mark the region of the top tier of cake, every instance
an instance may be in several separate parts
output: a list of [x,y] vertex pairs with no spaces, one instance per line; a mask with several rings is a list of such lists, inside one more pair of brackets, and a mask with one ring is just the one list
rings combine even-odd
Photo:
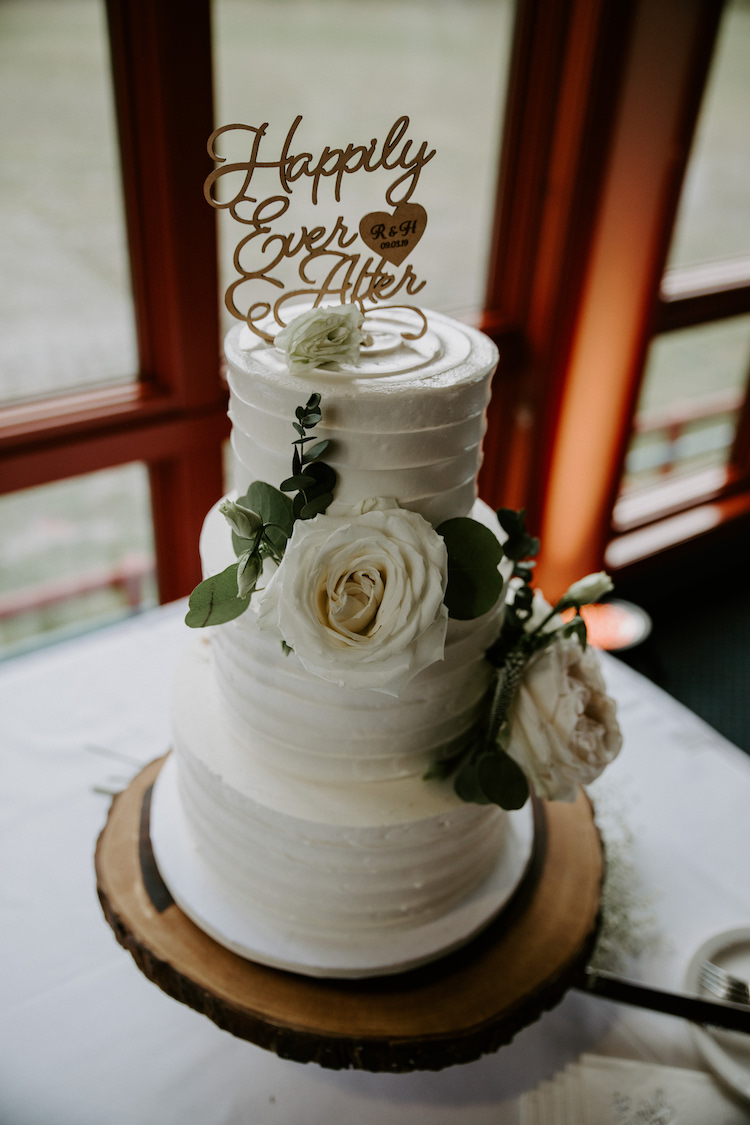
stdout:
[[437,526],[445,519],[469,514],[477,494],[476,485],[492,374],[499,358],[494,344],[479,331],[430,311],[427,331],[416,341],[402,336],[419,332],[421,323],[413,311],[386,307],[368,314],[364,329],[372,341],[356,365],[332,364],[296,376],[289,373],[284,355],[242,326],[231,329],[224,346],[229,366],[230,411],[238,493],[242,494],[253,480],[264,480],[277,487],[291,473],[292,422],[296,407],[305,403],[314,391],[322,395],[323,420],[316,429],[316,438],[333,440],[325,460],[338,472],[335,506],[347,506],[374,497],[393,497]]

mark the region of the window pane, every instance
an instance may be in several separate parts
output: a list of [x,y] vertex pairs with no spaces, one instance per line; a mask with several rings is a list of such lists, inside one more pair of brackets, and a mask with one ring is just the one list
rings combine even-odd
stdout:
[[103,0],[3,0],[0,9],[0,233],[0,401],[16,400],[130,379],[136,374],[136,354]]
[[635,431],[627,456],[624,488],[646,484],[670,474],[727,463],[747,382],[750,359],[750,315],[661,335],[652,342],[635,419]]
[[0,518],[3,528],[0,553],[0,655],[11,655],[25,648],[55,640],[70,633],[104,624],[156,602],[154,559],[147,472],[141,464],[132,464],[0,497]]
[[747,195],[750,178],[750,7],[745,0],[730,0],[723,16],[719,38],[683,190],[669,261],[669,268],[696,264],[750,254],[750,202]]
[[[384,141],[392,125],[404,114],[411,119],[407,137],[413,141],[412,154],[424,140],[438,152],[422,171],[412,201],[425,207],[428,217],[426,233],[407,261],[427,283],[415,302],[457,314],[482,307],[514,6],[513,0],[384,0],[220,0],[215,0],[214,13],[216,120],[219,125],[238,122],[253,126],[269,123],[260,157],[278,159],[287,133],[298,113],[304,118],[295,136],[294,151],[320,154],[324,148]],[[318,224],[330,231],[339,213],[355,232],[363,215],[386,208],[384,192],[399,172],[382,170],[344,175],[340,203],[333,199],[332,180],[323,181],[318,206],[311,205],[310,192],[299,180],[293,185],[292,206],[278,225],[285,233]],[[247,229],[219,211],[223,288],[236,276],[232,263],[232,251]],[[263,189],[257,176],[258,198],[279,193],[278,174],[264,173]],[[280,293],[257,281],[254,300],[275,300]],[[287,289],[293,285],[299,256],[285,276]],[[224,154],[230,141],[221,137],[218,150]],[[241,149],[232,158],[242,159]]]

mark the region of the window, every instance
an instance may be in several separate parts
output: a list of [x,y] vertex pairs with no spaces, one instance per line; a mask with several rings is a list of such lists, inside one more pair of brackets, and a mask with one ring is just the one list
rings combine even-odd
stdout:
[[0,497],[0,519],[4,531],[0,543],[0,654],[13,655],[44,640],[56,640],[83,629],[111,622],[128,613],[155,603],[152,531],[147,472],[141,464],[124,465],[71,480],[62,480]]
[[[485,324],[505,343],[506,367],[493,403],[494,420],[484,483],[487,494],[517,506],[524,504],[544,546],[537,575],[552,598],[580,573],[599,569],[605,557],[609,568],[626,572],[719,526],[737,526],[750,510],[747,409],[741,404],[729,471],[718,493],[707,485],[712,465],[699,464],[692,482],[702,488],[679,499],[662,492],[659,503],[623,518],[625,496],[613,516],[645,362],[653,333],[750,312],[746,279],[737,263],[723,269],[724,283],[687,286],[687,275],[664,271],[682,183],[723,8],[712,0],[640,0],[632,4],[545,5],[541,2],[522,5],[511,83],[508,133]],[[728,347],[722,391],[742,386],[741,362],[735,360],[744,324],[726,319],[721,332]],[[716,406],[725,425],[736,408],[726,395]],[[664,344],[658,342],[651,360],[663,363]],[[718,328],[704,344],[716,348]]]
[[[740,444],[745,422],[750,360],[750,207],[746,194],[750,170],[750,72],[746,66],[750,44],[750,7],[736,0],[725,6],[680,199],[656,313],[655,334],[649,346],[618,500],[614,510],[614,529],[623,532],[730,491],[748,478],[748,466]],[[624,546],[612,545],[615,559]]]
[[[719,241],[705,254],[667,257],[683,178],[721,15],[717,0],[516,0],[503,129],[500,119],[511,9],[507,3],[473,0],[470,10],[418,1],[397,8],[405,49],[403,65],[389,69],[396,51],[371,56],[382,65],[363,83],[356,72],[337,94],[339,104],[361,89],[368,114],[382,97],[390,112],[407,92],[401,77],[428,68],[409,97],[424,94],[419,113],[429,110],[429,60],[452,33],[456,51],[469,57],[468,32],[479,31],[483,60],[471,87],[457,67],[436,129],[457,152],[463,139],[478,160],[473,169],[451,167],[436,205],[451,260],[437,269],[437,306],[469,316],[480,303],[482,324],[501,346],[481,487],[489,501],[525,507],[544,544],[539,579],[551,597],[581,571],[598,569],[606,551],[620,553],[613,565],[626,568],[687,534],[671,521],[702,510],[711,495],[724,522],[740,519],[750,508],[750,430],[743,379],[750,281],[742,260],[727,264]],[[202,184],[211,167],[204,144],[212,130],[211,9],[208,0],[186,6],[174,0],[108,0],[106,6],[125,208],[137,356],[111,366],[101,357],[88,372],[74,362],[66,387],[50,382],[39,397],[9,395],[0,415],[0,491],[9,493],[136,462],[148,467],[159,595],[164,600],[185,594],[198,578],[197,541],[204,514],[222,490],[221,445],[228,429],[219,365],[219,288],[213,214],[203,199]],[[700,346],[707,357],[719,349],[727,358],[711,424],[690,419],[678,451],[699,491],[623,514],[624,492],[612,521],[635,414],[642,459],[655,456],[642,441],[662,400],[638,396],[651,341],[650,370],[676,361],[666,353],[695,350],[686,334],[703,324]],[[236,49],[250,28],[264,34],[278,4],[215,0],[217,49],[226,53],[216,90],[221,112],[255,121],[257,104],[245,105],[236,78]],[[345,14],[346,31],[357,35],[356,19],[371,6],[289,0],[282,9],[296,18],[277,43],[250,45],[253,62],[282,50],[292,34],[304,37],[312,12]],[[286,72],[260,93],[298,95],[311,122],[321,119],[315,93],[323,79],[315,69]],[[500,175],[488,239],[497,136],[501,132]],[[32,9],[34,0],[3,4],[3,16]],[[372,19],[385,18],[391,8],[372,4]],[[481,261],[488,263],[485,296],[481,299]],[[464,176],[477,186],[467,201]],[[731,3],[729,19],[745,8]]]
[[98,0],[50,5],[32,2],[4,3],[0,8],[0,81],[2,85],[2,191],[0,195],[3,299],[0,307],[0,402],[6,403],[132,380],[138,371],[105,13]]
[[[209,3],[191,4],[189,21],[181,4],[111,1],[106,8],[127,225],[127,238],[137,350],[124,344],[114,361],[85,315],[65,349],[59,339],[45,353],[49,375],[39,394],[11,392],[0,414],[0,492],[12,493],[138,461],[148,467],[160,599],[183,595],[199,578],[197,543],[202,519],[222,487],[221,442],[227,431],[225,391],[219,378],[216,258],[213,219],[202,198],[201,185],[209,168],[204,142],[212,129]],[[106,12],[98,0],[41,7],[67,31],[55,38],[79,52],[83,38]],[[41,20],[36,4],[3,4],[2,19],[32,22]],[[75,153],[71,154],[71,191],[86,194],[74,178],[100,176],[97,168],[75,166]],[[61,351],[65,351],[69,375],[62,383],[53,369]],[[107,117],[107,108],[97,104],[81,127]],[[32,221],[22,246],[31,247],[41,236]],[[71,95],[64,84],[55,97],[59,103]],[[22,353],[34,348],[34,340],[21,340]],[[31,130],[21,138],[33,145],[38,136]],[[37,295],[35,310],[44,319],[45,310]],[[64,211],[64,200],[43,202]],[[75,104],[60,108],[76,117]],[[96,247],[107,258],[106,242]],[[105,95],[99,70],[100,98]],[[105,259],[96,269],[112,266]]]
[[[321,152],[326,144],[368,143],[373,136],[383,140],[391,127],[404,113],[411,119],[407,136],[437,151],[421,177],[415,198],[427,209],[428,233],[409,259],[426,285],[419,302],[455,316],[476,316],[483,299],[515,4],[515,0],[401,0],[397,5],[371,0],[213,0],[216,123],[270,124],[264,143],[277,152],[298,113],[303,119],[295,134],[296,151]],[[338,213],[354,221],[383,204],[381,191],[393,177],[379,172],[346,176],[339,205],[325,181],[314,210],[299,188],[291,197],[289,230],[314,221],[331,229]],[[227,211],[218,212],[223,288],[236,276],[231,258],[243,230]],[[288,263],[287,287],[294,287],[297,261]],[[224,135],[222,153],[231,140]]]

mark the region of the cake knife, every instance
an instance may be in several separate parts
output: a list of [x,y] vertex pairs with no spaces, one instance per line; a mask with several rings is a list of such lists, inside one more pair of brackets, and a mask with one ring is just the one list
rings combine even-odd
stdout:
[[686,993],[661,990],[609,972],[586,967],[583,978],[574,986],[582,991],[618,1002],[683,1018],[692,1022],[722,1029],[750,1033],[750,1005],[727,1002]]

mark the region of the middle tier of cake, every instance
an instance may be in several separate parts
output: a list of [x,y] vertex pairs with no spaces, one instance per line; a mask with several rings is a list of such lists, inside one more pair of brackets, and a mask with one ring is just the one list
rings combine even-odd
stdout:
[[[223,704],[224,721],[252,755],[293,776],[323,781],[373,780],[422,775],[436,762],[459,752],[486,713],[492,669],[483,656],[498,634],[505,602],[502,595],[489,613],[470,621],[449,620],[444,658],[421,671],[397,697],[378,690],[343,688],[307,673],[294,653],[284,652],[279,638],[258,628],[256,601],[239,617],[211,630],[213,670]],[[204,574],[217,574],[233,560],[228,529],[217,505],[206,518],[200,546]],[[482,501],[476,501],[471,515],[501,535],[495,514]],[[505,559],[501,565],[507,582],[513,564]]]

